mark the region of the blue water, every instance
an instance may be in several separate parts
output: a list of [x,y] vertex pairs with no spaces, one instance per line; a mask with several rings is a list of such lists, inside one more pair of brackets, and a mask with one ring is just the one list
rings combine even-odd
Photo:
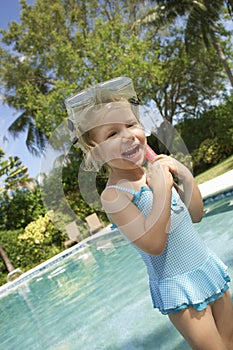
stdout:
[[[1,297],[0,302],[0,350],[92,350],[153,350],[157,349],[166,350],[183,350],[190,349],[165,316],[160,315],[158,311],[153,309],[150,297],[146,272],[144,265],[137,253],[119,234],[113,233],[98,239],[94,239],[72,255],[48,269],[44,273],[35,276]],[[201,223],[196,224],[199,233],[208,244],[229,266],[230,275],[233,279],[233,194],[208,201],[205,205],[206,214]]]

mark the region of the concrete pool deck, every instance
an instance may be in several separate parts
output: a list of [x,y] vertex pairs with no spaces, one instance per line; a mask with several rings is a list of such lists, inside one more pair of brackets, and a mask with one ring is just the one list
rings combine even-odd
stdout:
[[205,182],[202,184],[198,185],[199,188],[202,195],[202,198],[205,199],[209,198],[211,196],[215,196],[220,193],[229,191],[233,189],[233,170],[231,170],[227,172],[210,180]]

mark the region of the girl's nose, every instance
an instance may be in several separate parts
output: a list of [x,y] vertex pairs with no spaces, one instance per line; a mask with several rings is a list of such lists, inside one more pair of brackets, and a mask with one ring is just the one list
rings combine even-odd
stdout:
[[130,139],[131,140],[135,138],[134,134],[129,128],[125,127],[122,131],[122,135],[123,139],[127,140],[126,141]]

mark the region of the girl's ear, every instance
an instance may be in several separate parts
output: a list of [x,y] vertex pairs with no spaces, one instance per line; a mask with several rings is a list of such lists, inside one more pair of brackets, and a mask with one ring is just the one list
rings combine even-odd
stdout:
[[96,161],[102,161],[102,158],[100,148],[98,144],[96,144],[93,140],[92,143],[92,149],[90,151],[90,156]]
[[90,147],[88,152],[86,153],[85,162],[85,170],[90,171],[99,171],[103,162],[102,161],[98,147],[99,146],[93,147],[94,146]]
[[89,140],[89,146],[93,148],[97,146],[97,143],[95,141],[91,140],[90,142]]
[[97,146],[97,143],[92,139],[91,135],[91,131],[88,131],[82,135],[82,140],[85,145],[89,148],[92,148]]

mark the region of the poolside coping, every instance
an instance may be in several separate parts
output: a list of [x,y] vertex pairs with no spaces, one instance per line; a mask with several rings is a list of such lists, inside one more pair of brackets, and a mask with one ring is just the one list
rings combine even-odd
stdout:
[[233,189],[233,170],[231,170],[227,172],[210,180],[205,182],[205,183],[198,185],[199,188],[203,199],[207,199],[207,198],[216,196],[221,193],[226,192],[227,192]]

